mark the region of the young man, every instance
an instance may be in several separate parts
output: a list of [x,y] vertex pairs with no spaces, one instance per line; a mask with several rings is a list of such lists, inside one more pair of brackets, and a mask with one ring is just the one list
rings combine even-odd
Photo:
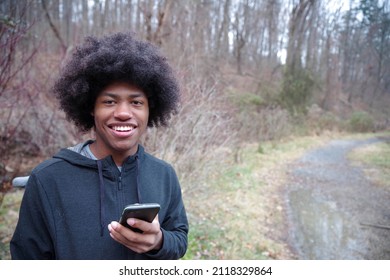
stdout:
[[[134,39],[131,35],[121,33],[101,38],[88,37],[84,44],[78,47],[56,82],[53,90],[68,118],[83,131],[95,130],[96,139],[60,151],[52,158],[42,163],[34,169],[26,186],[17,226],[10,244],[12,259],[179,259],[186,253],[187,245],[188,223],[177,176],[171,166],[145,152],[139,141],[147,127],[166,125],[172,113],[176,112],[179,99],[179,89],[171,68],[165,59],[152,44]],[[129,226],[140,229],[142,233],[131,230],[117,222],[125,206],[134,203],[158,203],[162,208],[152,223],[132,218],[127,220]]]

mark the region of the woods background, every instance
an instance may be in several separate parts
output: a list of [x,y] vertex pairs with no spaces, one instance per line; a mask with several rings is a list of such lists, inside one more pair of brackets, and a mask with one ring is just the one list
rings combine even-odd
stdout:
[[370,0],[353,0],[342,2],[334,0],[203,0],[196,1],[152,0],[0,0],[0,180],[2,192],[8,191],[13,176],[28,174],[34,164],[56,152],[59,148],[73,145],[85,137],[67,122],[49,89],[64,60],[87,35],[103,35],[118,31],[135,33],[139,38],[151,41],[161,47],[179,77],[182,91],[182,104],[179,114],[173,118],[171,127],[162,129],[150,129],[144,141],[147,149],[158,156],[173,163],[182,181],[185,192],[190,193],[202,187],[199,178],[204,178],[210,164],[219,162],[215,152],[224,153],[240,162],[240,147],[246,143],[258,142],[260,150],[262,141],[277,140],[295,135],[345,130],[360,132],[389,128],[390,81],[390,1]]

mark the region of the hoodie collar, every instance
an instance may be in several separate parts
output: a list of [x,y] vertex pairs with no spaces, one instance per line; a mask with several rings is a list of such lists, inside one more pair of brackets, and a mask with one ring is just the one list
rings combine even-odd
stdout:
[[[67,161],[72,164],[86,167],[93,168],[97,169],[97,166],[96,162],[97,160],[89,158],[81,153],[81,150],[87,145],[93,143],[93,140],[89,140],[79,144],[73,147],[69,148],[62,149],[53,157]],[[139,143],[137,153],[133,155],[128,157],[123,163],[122,168],[127,169],[131,168],[132,165],[135,164],[137,159],[142,161],[144,154],[144,147]],[[116,165],[111,156],[108,156],[99,160],[102,162],[102,171],[109,170],[114,167],[117,169]]]

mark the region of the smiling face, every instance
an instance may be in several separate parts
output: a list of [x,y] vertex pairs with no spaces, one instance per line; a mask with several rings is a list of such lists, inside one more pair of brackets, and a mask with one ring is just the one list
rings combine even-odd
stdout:
[[124,159],[137,152],[139,140],[147,128],[149,113],[149,109],[148,100],[145,94],[141,89],[123,82],[116,82],[104,88],[99,94],[95,102],[93,113],[95,122],[96,140],[90,147],[95,156],[100,159],[112,154],[114,160],[117,165],[122,165]]

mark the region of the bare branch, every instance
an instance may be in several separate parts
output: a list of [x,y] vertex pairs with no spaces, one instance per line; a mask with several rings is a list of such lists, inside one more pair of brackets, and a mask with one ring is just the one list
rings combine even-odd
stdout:
[[63,53],[66,53],[67,47],[58,30],[54,24],[51,18],[48,10],[46,4],[45,0],[41,0],[42,6],[49,24],[55,36],[58,40],[60,43]]

